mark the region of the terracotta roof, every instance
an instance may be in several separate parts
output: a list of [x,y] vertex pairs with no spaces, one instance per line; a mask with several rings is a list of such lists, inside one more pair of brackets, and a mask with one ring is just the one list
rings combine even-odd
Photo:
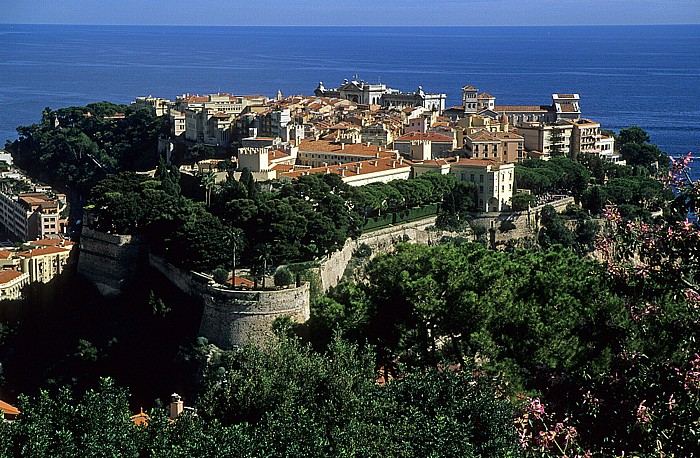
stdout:
[[389,154],[393,156],[393,152],[381,147],[359,143],[354,144],[348,143],[343,147],[341,143],[337,143],[324,140],[303,139],[298,146],[299,151],[307,151],[351,155],[370,156],[374,156],[378,153],[385,155]]
[[487,93],[482,93],[477,96],[477,99],[495,99],[495,96],[491,95]]
[[548,111],[545,109],[549,107],[537,106],[495,106],[493,111],[500,112],[525,112],[544,111]]
[[453,165],[460,165],[483,166],[497,166],[506,165],[506,163],[504,162],[492,159],[477,159],[465,158],[461,158],[456,162],[452,162]]
[[410,168],[413,162],[403,159],[398,160],[391,158],[380,158],[369,160],[349,163],[338,165],[332,165],[324,167],[319,167],[286,172],[281,175],[292,179],[304,175],[319,174],[317,173],[327,174],[331,173],[340,175],[344,177],[350,177],[395,169]]
[[8,269],[0,271],[0,284],[5,284],[22,276],[24,274],[23,273],[15,270]]
[[2,249],[1,251],[0,249],[0,259],[9,259],[12,255],[15,252],[6,249]]
[[68,251],[67,249],[56,246],[49,246],[47,247],[39,248],[19,253],[20,256],[31,257],[60,253],[64,253]]
[[182,99],[181,101],[187,103],[202,103],[210,101],[208,96],[202,96],[192,95]]
[[16,408],[5,402],[1,400],[0,401],[0,410],[3,414],[12,415],[19,415],[21,412]]
[[233,285],[234,286],[239,286],[252,287],[254,286],[254,282],[244,278],[236,276],[234,281],[229,275],[228,283]]
[[431,132],[426,133],[418,132],[410,132],[396,139],[395,141],[427,140],[437,142],[453,142],[453,138],[442,134]]
[[294,165],[286,164],[276,164],[270,169],[272,170],[284,172],[293,170],[294,169]]
[[142,407],[141,410],[139,414],[136,414],[130,417],[132,422],[137,426],[141,426],[142,425],[147,424],[150,419],[150,416],[144,412]]
[[477,90],[477,89],[470,85],[467,85],[461,88],[464,90]]
[[495,137],[502,140],[505,139],[510,139],[521,140],[525,137],[523,137],[513,132],[498,132],[494,133]]
[[472,141],[498,141],[494,134],[485,130],[480,130],[464,136]]
[[268,152],[268,160],[270,164],[274,161],[277,160],[283,160],[291,157],[290,155],[286,154],[279,150],[272,150]]

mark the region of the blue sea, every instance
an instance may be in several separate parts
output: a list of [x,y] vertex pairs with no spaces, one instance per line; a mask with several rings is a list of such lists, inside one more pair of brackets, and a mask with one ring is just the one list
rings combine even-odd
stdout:
[[173,99],[178,94],[225,92],[237,94],[311,94],[320,80],[329,88],[355,76],[369,82],[379,82],[409,92],[422,85],[426,92],[445,92],[450,105],[460,105],[460,88],[468,83],[495,96],[497,105],[550,104],[552,93],[580,93],[583,116],[600,122],[603,128],[616,129],[639,124],[663,150],[675,155],[691,151],[700,153],[700,26],[437,27],[193,27],[0,25],[0,143],[16,137],[15,126],[37,122],[44,107],[56,108],[104,100],[126,104],[138,96],[151,95]]

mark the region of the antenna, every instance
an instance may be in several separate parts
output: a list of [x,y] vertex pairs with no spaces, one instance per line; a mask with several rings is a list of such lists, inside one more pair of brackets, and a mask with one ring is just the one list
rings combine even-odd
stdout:
[[359,81],[358,70],[356,66],[356,71],[354,76],[354,80],[357,81]]

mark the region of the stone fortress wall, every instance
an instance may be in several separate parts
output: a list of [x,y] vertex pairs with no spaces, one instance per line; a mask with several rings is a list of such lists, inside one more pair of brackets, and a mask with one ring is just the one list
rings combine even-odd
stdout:
[[[272,335],[272,323],[277,317],[288,316],[298,323],[306,322],[310,315],[310,289],[308,283],[276,289],[244,290],[227,289],[215,285],[207,275],[187,272],[168,263],[162,258],[148,253],[148,247],[143,239],[136,237],[108,234],[84,228],[81,239],[78,271],[94,283],[103,295],[116,295],[123,292],[123,288],[138,272],[139,262],[147,256],[148,264],[161,273],[183,292],[203,300],[204,308],[199,334],[221,348],[231,348],[243,345],[248,342],[261,343]],[[437,243],[445,235],[469,236],[469,233],[453,233],[434,230],[434,217],[377,230],[363,235],[356,240],[348,239],[342,249],[326,256],[315,270],[320,279],[322,292],[326,292],[341,280],[356,248],[364,244],[370,247],[373,255],[391,252],[398,242],[429,244]],[[496,230],[490,231],[492,244],[518,238],[535,236],[542,205],[523,212],[483,214],[471,221]],[[551,203],[561,213],[573,199],[567,198]],[[507,232],[500,232],[498,228],[502,220],[510,221],[517,227]]]
[[238,290],[223,288],[214,284],[208,276],[197,273],[189,273],[168,263],[163,258],[150,254],[149,259],[150,265],[160,272],[182,291],[203,300],[203,314],[200,325],[199,335],[207,338],[209,342],[221,348],[234,348],[250,343],[260,344],[272,337],[272,323],[277,317],[288,316],[295,322],[304,323],[310,318],[310,295],[308,282],[297,286],[260,290]]
[[78,272],[91,281],[104,296],[115,296],[123,293],[123,289],[128,282],[137,275],[139,264],[147,252],[148,247],[143,238],[136,236],[109,234],[84,227],[80,238],[78,266]]

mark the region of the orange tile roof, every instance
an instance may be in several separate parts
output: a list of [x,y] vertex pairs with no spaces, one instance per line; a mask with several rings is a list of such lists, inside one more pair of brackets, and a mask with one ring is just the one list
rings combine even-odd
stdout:
[[398,160],[391,158],[380,158],[343,164],[297,170],[282,173],[283,176],[294,179],[304,175],[323,174],[327,174],[331,173],[340,175],[344,177],[350,177],[390,170],[394,169],[411,168],[412,162],[401,158]]
[[272,170],[284,172],[293,170],[294,169],[294,165],[286,164],[277,164],[272,167]]
[[19,253],[20,256],[31,257],[60,253],[63,253],[68,251],[67,249],[56,246],[49,246],[47,247],[39,248]]
[[2,249],[1,251],[0,249],[0,259],[9,259],[12,255],[15,252],[6,249]]
[[494,134],[485,130],[480,130],[467,135],[464,138],[468,138],[473,141],[498,141]]
[[16,408],[5,402],[1,400],[0,401],[0,410],[3,414],[12,415],[19,415],[21,412]]
[[492,99],[496,98],[494,96],[487,93],[482,93],[477,96],[477,99]]
[[132,422],[137,426],[140,426],[146,424],[147,426],[149,419],[150,421],[150,416],[143,411],[142,407],[141,410],[139,414],[136,414],[130,417]]
[[495,137],[502,140],[506,139],[517,140],[521,140],[525,137],[523,137],[513,132],[498,132],[494,133]]
[[442,134],[431,132],[425,133],[419,132],[410,132],[396,139],[395,141],[425,140],[437,142],[453,142],[453,138]]
[[239,286],[252,287],[254,286],[254,282],[244,278],[236,276],[235,280],[231,277],[229,275],[228,283],[233,285],[234,286]]
[[0,271],[0,284],[5,284],[22,276],[24,274],[23,273],[15,270],[9,269],[4,270]]
[[202,103],[210,101],[208,96],[202,96],[192,95],[182,99],[181,101],[187,103]]
[[337,143],[324,140],[303,139],[298,146],[300,151],[306,151],[352,155],[374,156],[378,153],[386,155],[388,154],[393,155],[394,153],[382,147],[372,145],[368,146],[366,144],[360,143],[353,144],[349,143],[343,147],[341,143]]

